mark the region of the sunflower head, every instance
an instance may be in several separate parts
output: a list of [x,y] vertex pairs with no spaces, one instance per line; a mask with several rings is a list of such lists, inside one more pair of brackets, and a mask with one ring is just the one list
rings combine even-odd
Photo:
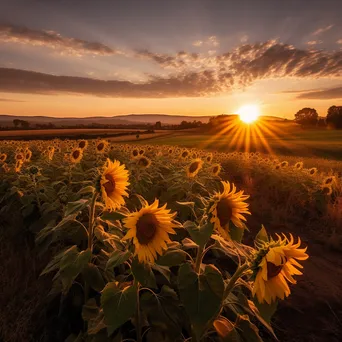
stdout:
[[23,161],[24,160],[24,156],[22,152],[20,152],[16,154],[15,158],[18,162],[20,160]]
[[99,153],[104,153],[106,148],[108,144],[107,141],[103,140],[101,140],[97,142],[96,145],[96,151]]
[[83,156],[83,150],[79,148],[76,148],[71,152],[70,157],[70,161],[75,164],[80,162]]
[[88,141],[86,140],[82,140],[78,142],[78,148],[82,149],[82,150],[87,148],[88,144]]
[[209,163],[211,163],[212,159],[213,161],[213,156],[214,155],[210,154],[208,156],[207,154],[206,161]]
[[0,156],[0,160],[1,162],[5,162],[7,158],[7,154],[5,153],[1,153]]
[[284,162],[281,162],[280,166],[283,168],[287,167],[288,166],[288,162],[286,161],[282,161]]
[[317,168],[313,167],[314,168],[309,169],[309,174],[312,176],[316,175],[318,171]]
[[214,229],[220,233],[224,238],[229,239],[229,225],[231,221],[237,228],[244,229],[244,225],[243,221],[247,221],[244,215],[250,214],[248,207],[250,205],[245,202],[249,197],[248,195],[244,195],[244,192],[242,191],[237,192],[235,185],[228,182],[222,181],[223,188],[223,192],[217,192],[209,199],[208,214],[210,220],[214,225]]
[[186,158],[189,156],[189,151],[186,150],[181,153],[181,157],[185,159]]
[[198,159],[194,159],[186,168],[187,176],[190,178],[192,178],[196,176],[202,167],[203,166],[203,162],[201,159],[197,158]]
[[336,177],[334,176],[329,176],[325,178],[324,177],[323,184],[324,185],[331,185],[335,183],[336,179]]
[[129,184],[128,180],[129,176],[128,170],[126,170],[125,165],[116,160],[113,162],[107,159],[100,179],[99,180],[99,186],[106,208],[111,211],[118,209],[125,204],[124,196],[128,198],[127,188]]
[[29,169],[29,173],[32,175],[37,175],[39,172],[39,170],[37,166],[32,165]]
[[303,167],[303,162],[297,162],[294,166],[295,169],[297,170],[301,170]]
[[139,150],[135,148],[136,149],[133,149],[131,154],[133,158],[135,158],[139,156]]
[[17,160],[15,166],[15,172],[19,173],[21,170],[23,163],[23,161],[21,160]]
[[214,164],[211,168],[212,173],[214,176],[218,176],[221,171],[221,165],[219,164]]
[[332,193],[333,192],[331,184],[324,184],[321,188],[322,193],[325,195],[330,196]]
[[153,263],[157,257],[158,254],[162,255],[163,251],[167,249],[167,243],[172,242],[168,234],[175,234],[174,228],[180,227],[180,224],[174,221],[175,213],[171,213],[169,209],[166,209],[166,204],[159,208],[159,202],[157,199],[150,205],[145,201],[142,208],[139,211],[131,213],[128,217],[123,220],[124,226],[129,230],[124,237],[123,240],[132,239],[135,247],[135,253],[138,257],[139,262],[144,263]]
[[148,158],[144,156],[142,156],[137,159],[137,165],[141,168],[145,169],[150,167],[151,164],[151,160]]
[[24,158],[25,156],[25,161],[30,161],[32,156],[32,152],[28,149],[29,150],[26,150],[25,154]]
[[283,237],[277,235],[277,240],[273,240],[262,242],[258,241],[258,248],[255,255],[253,263],[251,268],[253,272],[252,279],[254,279],[253,294],[260,303],[266,302],[266,303],[270,304],[276,300],[276,298],[283,299],[288,296],[290,293],[288,282],[295,284],[297,282],[293,279],[293,275],[301,275],[302,273],[297,269],[303,266],[297,262],[307,259],[306,248],[299,249],[301,242],[300,238],[296,244],[291,234],[289,239],[284,234]]

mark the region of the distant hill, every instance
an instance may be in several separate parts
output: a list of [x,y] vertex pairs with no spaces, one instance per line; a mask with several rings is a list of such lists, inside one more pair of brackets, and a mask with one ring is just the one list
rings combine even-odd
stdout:
[[[7,127],[13,127],[13,119],[24,120],[29,122],[31,126],[38,124],[53,124],[57,127],[62,126],[90,125],[94,124],[107,125],[121,125],[144,124],[154,124],[158,121],[165,125],[177,125],[184,121],[200,121],[203,123],[207,123],[212,116],[191,116],[179,115],[157,114],[131,114],[108,117],[88,117],[84,118],[70,117],[71,118],[64,117],[34,116],[27,116],[5,115],[0,115],[0,126]],[[271,116],[263,116],[262,118],[266,120],[285,120],[280,118]]]
[[115,125],[149,124],[154,124],[158,121],[166,125],[175,125],[179,124],[183,121],[192,121],[197,120],[207,124],[211,116],[200,116],[202,117],[194,116],[171,115],[163,114],[130,114],[126,115],[121,115],[109,117],[94,117],[78,118],[74,117],[68,118],[61,118],[45,116],[27,116],[5,115],[0,115],[0,126],[12,126],[14,119],[29,121],[32,126],[37,123],[42,124],[46,124],[51,123],[57,126],[61,126],[66,125],[66,126],[81,125],[81,124],[88,125],[94,124]]

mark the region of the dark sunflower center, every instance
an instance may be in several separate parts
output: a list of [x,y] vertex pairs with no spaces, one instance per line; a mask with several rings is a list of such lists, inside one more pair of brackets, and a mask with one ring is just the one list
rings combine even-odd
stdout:
[[133,156],[137,156],[138,155],[138,151],[136,150],[133,151]]
[[158,222],[156,218],[153,214],[148,213],[141,216],[137,222],[136,227],[136,236],[140,244],[145,245],[152,241],[154,237],[157,230],[157,228]]
[[220,222],[221,227],[222,227],[226,226],[231,219],[232,217],[232,210],[230,201],[226,198],[222,198],[217,204],[216,211],[217,209],[217,216]]
[[144,150],[140,150],[139,153],[140,154],[144,154]]
[[85,141],[81,141],[79,144],[80,149],[81,148],[84,148],[85,146]]
[[18,160],[22,159],[22,155],[17,155],[17,158]]
[[76,159],[79,157],[80,153],[78,150],[77,150],[73,152],[73,158]]
[[280,273],[284,265],[282,264],[281,264],[277,266],[274,264],[270,262],[267,262],[267,273],[268,279],[275,277]]
[[198,168],[199,167],[199,163],[198,162],[194,162],[190,165],[189,170],[189,172],[192,173],[194,173]]
[[182,155],[182,157],[185,157],[189,154],[187,152],[183,152]]
[[145,158],[141,158],[138,163],[141,167],[142,166],[147,167],[149,163],[147,159]]
[[330,177],[331,178],[327,178],[325,182],[325,184],[329,184],[332,183],[333,179]]
[[116,183],[112,176],[113,175],[108,174],[104,176],[108,182],[107,182],[104,184],[103,185],[108,196],[109,195],[114,191]]
[[26,159],[29,159],[30,158],[30,154],[26,154]]
[[213,173],[217,173],[218,171],[218,167],[217,166],[213,168]]
[[97,148],[99,151],[103,150],[104,146],[104,145],[105,144],[102,143],[98,144]]

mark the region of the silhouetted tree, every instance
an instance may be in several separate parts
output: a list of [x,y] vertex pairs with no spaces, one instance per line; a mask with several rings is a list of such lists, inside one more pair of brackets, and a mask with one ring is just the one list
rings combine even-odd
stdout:
[[300,110],[295,114],[295,121],[300,124],[305,125],[316,125],[317,123],[318,118],[318,114],[316,110],[313,108],[304,108]]
[[21,120],[17,119],[15,119],[14,118],[13,123],[16,128],[19,126]]
[[342,106],[331,106],[328,110],[326,121],[328,125],[333,127],[337,129],[342,129]]
[[326,127],[326,118],[324,117],[319,117],[317,122],[317,126],[320,127]]
[[136,139],[139,139],[140,137],[140,135],[138,133],[136,136]]
[[155,129],[161,129],[162,127],[161,121],[157,121],[155,125]]
[[22,128],[27,129],[30,127],[30,123],[28,121],[22,120],[21,119],[21,124]]

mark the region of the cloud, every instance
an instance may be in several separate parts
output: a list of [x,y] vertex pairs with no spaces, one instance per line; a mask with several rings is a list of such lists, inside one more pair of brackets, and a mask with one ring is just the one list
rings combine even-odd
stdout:
[[192,43],[194,44],[191,45],[198,47],[202,46],[203,45],[203,41],[199,40],[196,41]]
[[230,92],[235,89],[241,89],[249,86],[258,80],[285,77],[313,79],[322,77],[331,78],[342,78],[342,51],[329,51],[310,49],[298,49],[291,45],[281,43],[275,40],[251,44],[244,44],[224,53],[218,54],[214,50],[204,53],[191,53],[184,50],[174,54],[156,53],[146,50],[141,50],[131,54],[135,58],[146,59],[160,67],[158,74],[150,75],[146,81],[133,82],[125,80],[103,80],[84,77],[59,76],[14,69],[0,68],[0,91],[7,92],[49,94],[69,93],[111,97],[161,97],[195,97],[216,95]]
[[342,39],[340,39],[335,43],[339,44],[342,44]]
[[320,28],[313,32],[312,35],[316,36],[326,32],[330,30],[334,25],[328,25],[328,26]]
[[313,41],[308,41],[306,44],[311,46],[321,44],[324,42],[320,40],[311,40]]
[[242,43],[246,43],[248,41],[249,37],[248,35],[244,35],[240,38],[240,42]]
[[22,102],[27,102],[22,100],[17,100],[4,98],[0,98],[0,102],[19,102],[17,103]]
[[121,53],[121,52],[98,42],[93,42],[85,40],[63,36],[55,31],[35,30],[25,27],[26,26],[8,25],[0,24],[0,41],[7,42],[25,44],[36,46],[42,46],[61,51],[61,52],[71,54],[81,55],[85,54],[100,55],[106,56],[107,55],[112,55]]
[[219,39],[215,36],[211,36],[204,40],[198,40],[192,43],[192,45],[196,47],[200,47],[205,45],[211,47],[218,47],[220,44]]
[[342,86],[338,87],[320,90],[314,91],[301,92],[297,97],[299,99],[313,99],[317,100],[336,99],[342,99]]
[[62,94],[60,93],[91,95],[105,97],[121,97],[152,98],[175,97],[195,97],[218,93],[229,86],[230,79],[221,75],[219,81],[213,72],[208,71],[200,72],[180,73],[165,78],[154,76],[144,83],[135,83],[127,81],[112,80],[110,81],[81,77],[63,76],[59,76],[17,69],[12,69],[0,68],[0,92],[22,93],[43,94]]

